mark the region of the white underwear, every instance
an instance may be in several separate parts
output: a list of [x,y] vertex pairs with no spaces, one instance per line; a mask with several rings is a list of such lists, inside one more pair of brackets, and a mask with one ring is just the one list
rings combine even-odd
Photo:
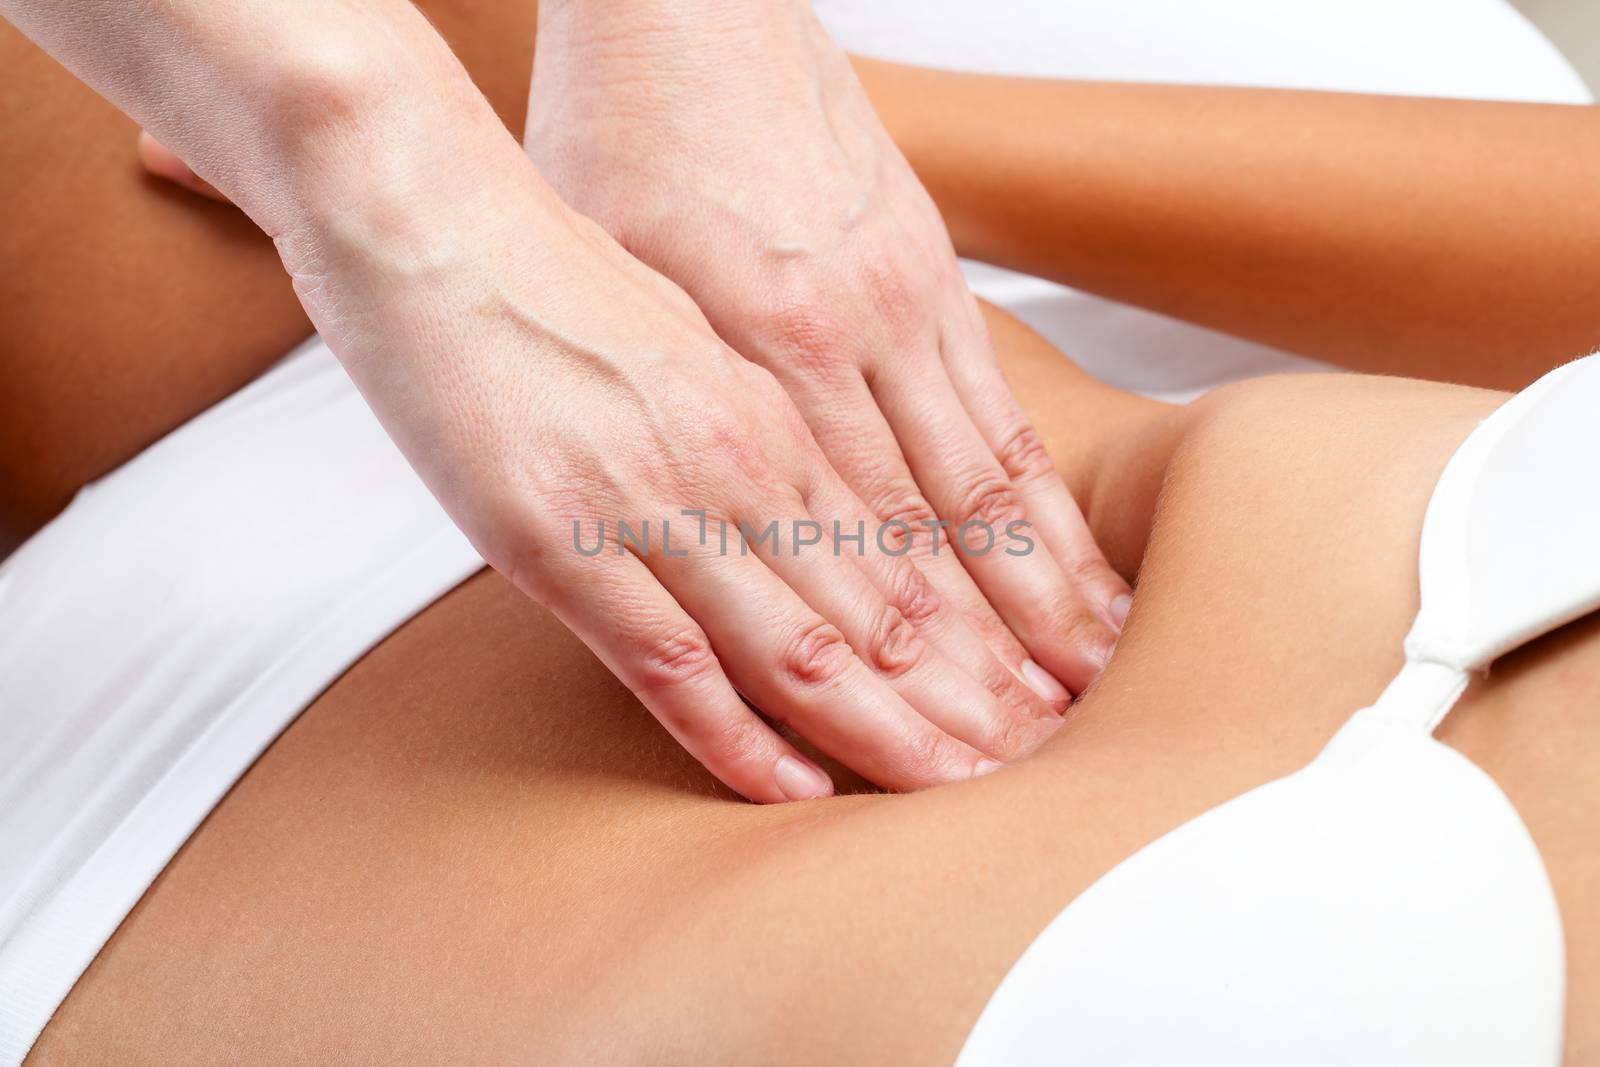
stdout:
[[314,339],[258,380],[82,492],[65,512],[0,566],[0,951],[0,1064],[18,1063],[78,977],[183,842],[264,749],[323,689],[403,622],[483,566],[481,561],[410,470],[326,347]]
[[[482,565],[395,452],[325,348],[312,341],[275,370],[80,494],[70,509],[0,565],[0,1067],[20,1062],[74,982],[186,838],[271,740],[362,653]],[[1501,0],[1215,0],[1137,0],[1073,5],[1044,0],[818,0],[819,13],[848,49],[932,65],[1058,76],[1316,87],[1585,103],[1590,97],[1559,55]],[[1018,314],[1104,379],[1144,392],[1178,398],[1250,374],[1312,366],[1308,361],[995,268],[967,265],[978,293]]]
[[[1481,444],[1540,395],[1538,385],[1508,404],[1459,451],[1432,502],[1424,532],[1423,609],[1406,647],[1410,664],[1374,707],[1359,714],[1305,772],[1245,795],[1149,846],[1074,901],[1024,956],[991,1001],[963,1053],[962,1065],[1420,1062],[1553,1064],[1559,1059],[1562,991],[1560,922],[1538,854],[1509,803],[1487,777],[1429,736],[1471,668],[1595,606],[1600,597],[1600,555],[1574,557],[1562,547],[1600,540],[1600,494],[1543,493],[1539,470]],[[395,451],[327,349],[314,340],[268,374],[90,489],[0,569],[0,935],[0,1062],[19,1063],[67,991],[178,848],[253,761],[316,695],[395,628],[483,565]],[[1544,387],[1540,448],[1587,468],[1600,458],[1600,356],[1555,373],[1588,372],[1583,390]],[[1473,506],[1479,486],[1528,489],[1509,505]],[[1341,1037],[1362,1055],[1341,1060]]]

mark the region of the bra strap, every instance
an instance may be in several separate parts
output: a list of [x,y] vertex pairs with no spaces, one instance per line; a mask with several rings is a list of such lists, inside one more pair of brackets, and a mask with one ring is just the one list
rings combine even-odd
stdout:
[[1370,714],[1397,724],[1408,724],[1423,732],[1432,733],[1461,696],[1469,681],[1469,672],[1434,659],[1409,659],[1371,707]]

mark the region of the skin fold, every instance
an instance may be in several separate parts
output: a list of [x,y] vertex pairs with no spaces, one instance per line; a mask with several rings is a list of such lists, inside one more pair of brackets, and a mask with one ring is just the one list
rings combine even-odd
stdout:
[[[29,1063],[949,1063],[998,979],[1039,928],[1096,877],[1149,840],[1248,788],[1301,767],[1351,712],[1374,697],[1400,663],[1400,639],[1416,608],[1415,545],[1425,499],[1450,452],[1500,395],[1412,381],[1315,377],[1244,383],[1186,409],[1169,409],[1095,384],[1014,320],[989,311],[987,321],[1009,377],[1114,567],[1139,582],[1137,604],[1107,672],[1036,756],[980,780],[905,796],[855,795],[767,809],[738,802],[686,754],[560,623],[490,572],[478,575],[379,645],[298,718],[194,835],[59,1010]],[[0,205],[20,215],[15,188],[71,190],[31,201],[29,225],[0,227],[0,280],[30,298],[5,325],[5,418],[6,516],[24,531],[77,484],[251,378],[305,329],[268,251],[221,205],[197,205],[140,177],[131,150],[134,128],[10,36],[7,122],[56,97],[55,112],[16,124]],[[1600,954],[1595,764],[1600,736],[1586,710],[1600,697],[1600,644],[1588,619],[1506,658],[1454,711],[1441,736],[1493,774],[1525,818],[1551,872],[1569,941],[1568,1062],[1595,1060]],[[158,309],[166,329],[113,333],[129,306]]]

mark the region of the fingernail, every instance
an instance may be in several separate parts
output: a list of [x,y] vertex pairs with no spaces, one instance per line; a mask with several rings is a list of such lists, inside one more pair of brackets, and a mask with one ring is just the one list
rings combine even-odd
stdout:
[[1001,769],[1002,764],[990,759],[985,758],[979,760],[974,766],[973,773],[975,777],[991,774]]
[[821,769],[788,755],[783,755],[775,766],[774,777],[778,788],[788,800],[795,801],[824,798],[831,795],[833,791],[831,779]]
[[1122,594],[1113,599],[1110,603],[1108,609],[1111,622],[1119,633],[1124,629],[1132,604],[1132,596],[1128,594]]
[[1071,701],[1071,695],[1068,689],[1041,666],[1030,658],[1023,661],[1020,670],[1021,677],[1027,686],[1047,701],[1057,703]]

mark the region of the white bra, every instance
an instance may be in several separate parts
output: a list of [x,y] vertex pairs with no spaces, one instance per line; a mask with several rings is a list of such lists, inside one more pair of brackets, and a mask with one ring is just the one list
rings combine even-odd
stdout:
[[1373,705],[1356,713],[1309,766],[1208,812],[1132,855],[1069,905],[1018,960],[988,1003],[958,1060],[958,1067],[1173,1065],[1555,1065],[1561,1060],[1565,993],[1563,931],[1554,895],[1534,841],[1498,785],[1470,761],[1431,736],[1470,678],[1498,656],[1600,607],[1600,365],[1599,354],[1555,370],[1504,404],[1468,437],[1445,468],[1426,510],[1420,549],[1421,608],[1405,642],[1406,664]]

